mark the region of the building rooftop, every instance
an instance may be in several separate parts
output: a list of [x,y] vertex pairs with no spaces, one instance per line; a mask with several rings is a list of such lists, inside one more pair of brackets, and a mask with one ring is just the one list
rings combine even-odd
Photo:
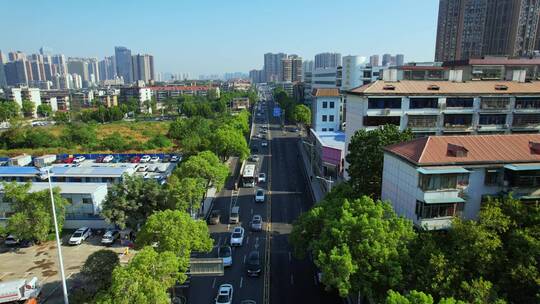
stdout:
[[[64,182],[60,183],[55,182],[51,184],[54,187],[60,187],[60,194],[89,194],[94,193],[102,188],[107,188],[107,183],[68,183]],[[30,192],[36,192],[49,189],[49,184],[46,182],[36,182],[31,184]],[[4,187],[1,183],[0,186],[0,191],[3,191]]]
[[537,57],[533,58],[524,57],[526,58],[510,58],[502,56],[495,56],[493,57],[488,56],[481,58],[471,58],[467,60],[448,61],[443,63],[443,66],[455,66],[478,65],[540,65],[540,58]]
[[345,132],[335,131],[316,132],[312,128],[311,131],[322,145],[328,147],[330,147],[335,149],[344,150],[345,148]]
[[154,86],[150,87],[146,87],[153,91],[204,91],[210,89],[211,89],[211,87],[205,86]]
[[523,94],[529,94],[540,95],[540,81],[525,82],[507,81],[468,81],[464,82],[442,81],[418,80],[402,80],[392,82],[379,80],[372,83],[355,88],[346,93],[356,95],[448,95],[477,95],[481,94],[492,95]]
[[9,166],[1,166],[0,169],[0,176],[23,176],[36,175],[40,172],[39,171],[36,167],[31,167]]
[[318,88],[313,90],[313,94],[312,95],[316,97],[338,97],[340,96],[339,91],[337,88]]
[[476,135],[454,136],[431,136],[417,139],[406,142],[388,146],[384,148],[385,152],[393,154],[414,164],[419,166],[430,165],[465,165],[486,164],[531,163],[536,163],[540,162],[540,134],[511,134],[509,135]]
[[51,170],[55,176],[68,177],[117,177],[121,176],[125,173],[131,174],[135,172],[135,167],[132,165],[124,165],[126,166],[116,167],[90,166],[84,166],[76,167],[68,166],[70,167],[60,166],[53,166]]

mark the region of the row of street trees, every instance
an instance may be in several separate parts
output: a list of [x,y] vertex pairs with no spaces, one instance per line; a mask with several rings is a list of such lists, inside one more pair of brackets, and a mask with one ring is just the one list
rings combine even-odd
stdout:
[[354,295],[379,303],[495,303],[540,303],[540,205],[528,205],[511,197],[497,197],[483,204],[477,221],[454,218],[451,230],[440,232],[415,230],[411,221],[397,216],[389,203],[377,200],[381,190],[383,152],[382,147],[412,138],[409,131],[401,132],[394,126],[386,126],[374,131],[358,131],[352,138],[348,156],[350,181],[333,188],[332,192],[307,213],[302,214],[294,224],[290,239],[295,255],[301,257],[310,253],[322,274],[322,281],[328,288],[338,290],[341,296]]
[[277,102],[281,109],[285,110],[285,120],[294,123],[301,124],[307,126],[311,124],[311,110],[306,106],[302,104],[298,104],[292,97],[288,96],[284,90],[280,88],[276,88],[273,93],[274,100]]

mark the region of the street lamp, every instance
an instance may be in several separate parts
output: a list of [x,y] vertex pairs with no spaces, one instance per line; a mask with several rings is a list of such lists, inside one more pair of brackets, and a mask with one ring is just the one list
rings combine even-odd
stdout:
[[55,206],[53,191],[51,179],[52,174],[47,166],[46,168],[41,168],[38,177],[43,180],[48,179],[49,188],[51,200],[53,217],[55,230],[57,249],[58,249],[59,265],[61,276],[62,285],[63,291],[64,303],[69,304],[66,281],[64,270],[62,253],[61,249],[61,245],[57,221]]
[[327,183],[328,187],[328,192],[331,192],[332,186],[332,184],[336,181],[334,181],[330,178],[331,179],[327,179],[323,177],[319,176],[314,176],[318,179],[323,180]]

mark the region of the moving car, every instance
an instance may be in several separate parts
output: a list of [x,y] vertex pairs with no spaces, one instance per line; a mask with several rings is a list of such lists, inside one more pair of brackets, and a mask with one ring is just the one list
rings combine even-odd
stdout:
[[91,232],[90,228],[86,227],[82,227],[82,228],[77,229],[70,238],[69,240],[69,244],[72,245],[80,245],[85,240],[89,237],[91,236]]
[[140,162],[145,163],[150,161],[151,159],[152,158],[148,155],[145,155],[140,158]]
[[235,206],[233,207],[232,207],[230,212],[229,219],[229,223],[231,224],[235,224],[239,223],[240,209],[240,207],[239,206]]
[[151,156],[150,162],[155,163],[159,162],[160,160],[161,159],[157,156],[153,156],[152,158]]
[[108,230],[103,236],[101,240],[101,244],[106,245],[111,245],[115,243],[115,241],[119,239],[120,237],[120,232],[117,230]]
[[223,259],[223,263],[224,267],[227,267],[232,266],[233,261],[232,258],[232,250],[230,246],[220,246],[218,250],[218,257]]
[[114,157],[113,155],[108,155],[104,157],[102,161],[104,163],[108,163],[112,161],[113,161]]
[[231,246],[242,246],[244,237],[244,228],[240,227],[235,227],[231,234],[231,238],[230,241]]
[[268,142],[266,140],[262,140],[264,141],[261,141],[261,147],[267,147],[268,146]]
[[265,173],[259,173],[258,178],[258,183],[265,183],[266,181],[266,177]]
[[83,156],[78,156],[73,159],[73,163],[79,163],[84,161],[85,159],[85,157]]
[[264,190],[260,189],[258,189],[255,194],[255,202],[263,202],[265,201],[265,197]]
[[221,212],[218,210],[212,210],[212,211],[208,219],[208,224],[215,225],[220,223]]
[[257,155],[251,155],[250,157],[250,161],[257,162],[259,161],[259,156]]
[[256,215],[258,214],[254,215],[253,216],[251,223],[251,230],[254,231],[262,231],[262,223],[263,223],[261,215]]
[[247,275],[250,276],[258,276],[261,274],[261,270],[262,270],[260,258],[259,253],[258,251],[253,251],[251,252],[250,252],[246,262],[246,267]]
[[217,296],[215,300],[215,304],[230,304],[232,303],[233,295],[233,286],[230,284],[223,284],[219,287]]

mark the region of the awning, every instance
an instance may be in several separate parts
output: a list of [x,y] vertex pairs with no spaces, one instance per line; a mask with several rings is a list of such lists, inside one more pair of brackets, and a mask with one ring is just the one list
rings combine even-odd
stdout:
[[525,171],[536,170],[540,170],[540,163],[530,163],[526,164],[509,164],[504,166],[504,168],[509,170],[516,171]]
[[417,169],[418,172],[424,174],[450,174],[455,173],[453,174],[465,173],[469,173],[469,171],[461,167],[453,167],[449,166],[447,167],[421,167]]
[[424,199],[425,203],[428,204],[435,204],[454,203],[464,203],[465,201],[465,200],[459,197],[444,197],[442,198],[428,198]]

